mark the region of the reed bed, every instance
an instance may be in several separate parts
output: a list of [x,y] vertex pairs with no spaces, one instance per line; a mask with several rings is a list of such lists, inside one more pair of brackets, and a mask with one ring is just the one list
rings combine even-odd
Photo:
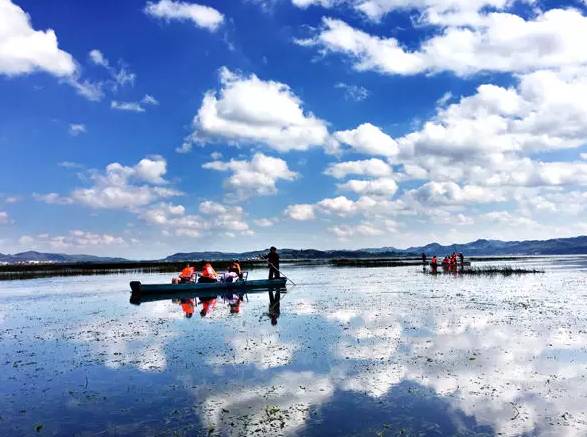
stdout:
[[483,276],[487,275],[488,276],[497,275],[508,276],[526,274],[540,274],[544,273],[544,270],[507,266],[484,266],[482,267],[473,267],[459,268],[456,270],[443,269],[442,267],[438,267],[437,271],[427,270],[426,273],[433,274],[456,274],[460,275]]

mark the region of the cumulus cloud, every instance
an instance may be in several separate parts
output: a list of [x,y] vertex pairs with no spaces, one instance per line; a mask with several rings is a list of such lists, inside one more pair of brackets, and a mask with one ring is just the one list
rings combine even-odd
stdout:
[[132,209],[150,204],[160,199],[180,195],[178,191],[165,187],[166,181],[164,177],[167,171],[167,164],[164,158],[156,156],[143,159],[133,167],[125,166],[119,163],[112,163],[107,166],[104,172],[93,172],[90,177],[94,184],[91,188],[79,188],[73,191],[70,196],[74,202],[80,203],[92,208],[103,209]]
[[193,121],[194,133],[187,139],[180,151],[189,151],[193,142],[202,143],[217,140],[227,140],[234,143],[262,144],[284,153],[290,150],[306,150],[312,146],[325,145],[328,141],[328,132],[325,122],[317,118],[313,114],[304,112],[301,101],[286,84],[272,81],[263,81],[254,75],[244,76],[223,67],[220,71],[221,88],[219,92],[211,90],[206,93],[201,106]]
[[353,192],[360,195],[379,196],[392,196],[396,193],[398,186],[394,179],[390,178],[378,178],[380,179],[368,180],[350,180],[342,184],[337,185],[340,190]]
[[216,31],[224,20],[224,16],[217,10],[211,7],[192,3],[168,0],[161,0],[157,2],[147,2],[144,12],[150,16],[170,21],[175,20],[186,21],[190,21],[197,27],[204,28],[211,31]]
[[0,224],[5,224],[9,223],[9,217],[8,213],[4,211],[0,211]]
[[352,130],[339,131],[334,133],[334,138],[344,144],[349,145],[354,152],[369,155],[376,155],[388,157],[395,157],[399,152],[399,148],[397,142],[378,128],[370,123],[365,123]]
[[414,178],[457,181],[464,181],[471,184],[497,187],[504,186],[570,185],[584,183],[585,167],[584,162],[542,162],[531,159],[527,156],[539,152],[578,148],[587,142],[587,128],[583,122],[587,117],[587,110],[582,103],[587,97],[587,82],[579,72],[565,72],[540,71],[521,76],[515,87],[506,88],[488,84],[480,85],[475,94],[463,98],[447,107],[439,107],[435,117],[425,123],[421,129],[408,134],[398,140],[404,153],[404,168],[406,176]]
[[124,111],[137,112],[141,113],[146,111],[146,106],[152,106],[160,104],[153,96],[146,94],[141,101],[124,102],[113,100],[111,103],[111,108]]
[[[350,6],[372,21],[378,21],[389,12],[401,10],[406,11],[420,11],[419,21],[430,24],[470,24],[479,21],[479,12],[483,9],[501,10],[511,5],[512,0],[291,0],[294,5],[303,8],[313,5],[327,8],[344,5]],[[534,0],[527,0],[528,4]]]
[[431,181],[414,190],[410,190],[406,195],[413,198],[423,205],[455,205],[496,202],[505,200],[500,194],[494,190],[485,187],[468,185],[462,187],[453,182],[437,182]]
[[0,0],[0,74],[14,76],[31,73],[37,71],[44,71],[58,77],[72,77],[76,72],[76,64],[72,56],[59,48],[56,33],[51,29],[41,31],[33,29],[29,15],[21,8],[8,0]]
[[141,213],[141,218],[149,223],[160,226],[167,232],[178,236],[196,238],[207,232],[212,232],[231,237],[238,235],[252,235],[253,233],[246,221],[244,209],[239,206],[231,206],[206,200],[200,203],[198,210],[199,214],[187,214],[183,205],[176,205],[165,203],[151,206]]
[[103,95],[101,84],[81,79],[78,65],[71,54],[59,48],[58,40],[53,28],[44,31],[36,30],[32,27],[30,16],[21,8],[8,0],[0,0],[0,74],[11,77],[38,72],[45,72],[57,77],[74,88],[78,94],[92,101],[100,100]]
[[326,52],[347,55],[353,62],[353,67],[360,71],[371,70],[386,74],[410,75],[426,72],[450,71],[462,76],[484,71],[524,73],[547,68],[559,69],[566,66],[583,66],[587,64],[587,48],[577,42],[587,38],[587,18],[575,9],[551,9],[529,20],[503,11],[477,15],[473,26],[452,25],[447,27],[439,34],[424,41],[418,49],[411,51],[403,47],[400,40],[372,35],[357,29],[338,19],[324,18],[321,29],[311,38],[298,41],[301,45],[316,46]]
[[392,175],[392,170],[390,165],[380,159],[372,158],[372,159],[356,161],[347,161],[329,165],[324,173],[327,175],[340,179],[346,178],[349,175],[357,175],[373,177],[384,177]]
[[293,204],[295,205],[290,205],[284,210],[284,215],[294,220],[300,221],[304,221],[311,220],[315,218],[314,206],[310,204]]
[[295,172],[291,171],[288,166],[287,162],[279,158],[271,157],[257,152],[250,161],[242,160],[231,160],[227,162],[221,161],[214,161],[204,164],[202,168],[219,171],[230,171],[232,174],[225,180],[224,185],[226,189],[240,199],[248,198],[255,195],[260,196],[271,195],[277,193],[276,183],[280,180],[292,181],[299,175]]

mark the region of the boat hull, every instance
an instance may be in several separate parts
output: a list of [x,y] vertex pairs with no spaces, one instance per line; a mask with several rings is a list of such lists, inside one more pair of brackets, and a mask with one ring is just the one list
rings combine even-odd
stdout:
[[243,290],[265,288],[281,288],[286,286],[286,278],[278,278],[280,279],[251,280],[231,282],[195,283],[165,284],[143,284],[139,281],[131,281],[130,286],[132,292],[146,294],[177,293],[201,291],[211,291],[216,290],[220,291],[229,290]]

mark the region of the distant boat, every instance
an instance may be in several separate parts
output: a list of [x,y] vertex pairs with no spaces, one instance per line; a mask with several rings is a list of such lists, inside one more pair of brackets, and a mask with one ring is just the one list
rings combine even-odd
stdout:
[[286,284],[286,278],[278,278],[280,279],[248,280],[238,280],[234,282],[223,282],[197,283],[193,282],[176,284],[143,284],[139,281],[130,281],[130,287],[133,293],[141,293],[145,294],[152,293],[180,293],[193,291],[210,290],[245,290],[263,288],[283,288]]

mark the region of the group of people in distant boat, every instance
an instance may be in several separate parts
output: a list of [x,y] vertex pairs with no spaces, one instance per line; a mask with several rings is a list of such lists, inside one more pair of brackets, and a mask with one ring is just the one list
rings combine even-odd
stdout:
[[[433,255],[429,264],[433,273],[437,272],[438,267],[441,266],[446,271],[457,271],[458,267],[462,268],[465,264],[464,257],[463,253],[459,252],[453,252],[452,254],[444,256],[441,262],[439,263],[437,255]],[[423,265],[426,266],[428,265],[427,261],[427,257],[425,253],[422,253],[422,257]]]
[[[224,282],[234,282],[245,277],[238,259],[233,259],[225,272],[217,273],[209,261],[203,261],[201,271],[197,275],[195,268],[189,264],[184,267],[177,277],[172,279],[172,284],[196,282],[201,283]],[[262,259],[266,259],[269,267],[269,274],[268,279],[280,279],[279,263],[280,261],[276,247],[272,246],[267,254],[259,256]]]

